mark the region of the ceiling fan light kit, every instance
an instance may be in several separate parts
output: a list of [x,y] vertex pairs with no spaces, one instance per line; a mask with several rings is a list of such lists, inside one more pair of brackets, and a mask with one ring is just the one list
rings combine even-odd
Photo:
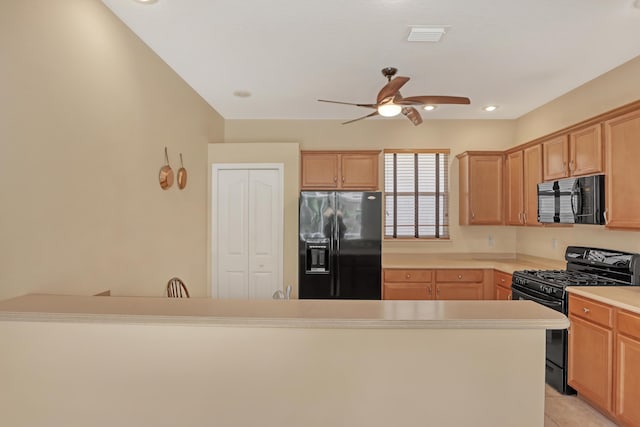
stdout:
[[422,123],[422,118],[415,106],[422,106],[429,111],[435,109],[435,104],[470,104],[469,98],[453,96],[436,96],[432,95],[424,96],[402,97],[399,90],[411,79],[408,77],[400,76],[394,77],[398,70],[393,67],[386,67],[381,70],[383,75],[387,78],[388,82],[379,92],[377,96],[376,103],[367,104],[361,103],[354,103],[319,99],[318,101],[323,102],[342,104],[374,109],[373,113],[342,123],[343,124],[348,124],[371,117],[379,116],[392,117],[401,113],[416,126]]
[[386,117],[392,117],[396,116],[400,114],[402,110],[402,106],[395,104],[391,103],[380,105],[378,106],[377,110],[380,115]]

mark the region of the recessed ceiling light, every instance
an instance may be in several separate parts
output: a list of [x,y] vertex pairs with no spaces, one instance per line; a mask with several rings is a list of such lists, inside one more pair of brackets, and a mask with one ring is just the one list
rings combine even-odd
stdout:
[[436,109],[438,107],[435,105],[426,105],[422,108],[427,111],[432,111]]
[[151,4],[157,2],[157,0],[135,0],[141,3],[147,4]]
[[237,90],[233,92],[233,95],[240,98],[247,98],[251,96],[252,95],[251,92],[244,90]]
[[447,32],[448,27],[444,26],[412,26],[409,34],[407,40],[411,42],[439,42],[444,34]]
[[483,110],[487,112],[492,112],[499,108],[498,107],[497,105],[488,105],[484,107],[483,106]]

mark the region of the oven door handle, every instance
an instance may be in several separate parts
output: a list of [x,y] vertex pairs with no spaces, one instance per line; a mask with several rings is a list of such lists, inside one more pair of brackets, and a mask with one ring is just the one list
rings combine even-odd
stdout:
[[562,301],[552,301],[546,300],[532,296],[533,295],[525,294],[526,298],[538,303],[539,303],[548,307],[556,306],[560,306],[562,305]]

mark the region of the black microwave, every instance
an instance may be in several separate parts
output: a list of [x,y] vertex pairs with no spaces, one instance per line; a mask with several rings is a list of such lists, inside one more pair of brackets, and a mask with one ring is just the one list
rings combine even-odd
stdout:
[[584,224],[604,224],[605,197],[605,175],[595,175],[584,177],[569,178],[538,184],[538,222],[543,223]]

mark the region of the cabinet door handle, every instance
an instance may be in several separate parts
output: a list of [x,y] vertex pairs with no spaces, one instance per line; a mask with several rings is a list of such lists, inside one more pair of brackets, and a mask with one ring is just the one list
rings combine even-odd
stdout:
[[432,290],[431,286],[428,286],[427,291],[428,289],[428,294],[430,295],[432,294]]
[[523,222],[523,212],[519,212],[518,215],[518,221],[521,225]]
[[527,212],[525,212],[527,211],[523,212],[523,223],[526,224],[527,222]]
[[342,180],[342,183],[346,182],[345,181],[345,177],[343,176],[341,180]]
[[567,171],[567,162],[565,161],[563,161],[563,171],[566,175]]
[[411,278],[411,274],[407,273],[406,276],[407,279],[410,279]]
[[583,307],[583,312],[585,313],[589,313],[590,311],[590,309],[586,307]]
[[333,181],[337,183],[337,176],[334,176]]
[[462,279],[462,275],[458,275],[458,279],[461,280]]
[[603,213],[604,221],[606,226],[609,222],[608,217],[608,212],[606,209]]
[[471,219],[473,220],[475,218],[475,214],[473,210],[471,212]]
[[571,160],[569,163],[569,171],[574,171],[575,169],[574,164],[574,160]]
[[507,297],[507,300],[512,300],[512,296],[510,293]]

